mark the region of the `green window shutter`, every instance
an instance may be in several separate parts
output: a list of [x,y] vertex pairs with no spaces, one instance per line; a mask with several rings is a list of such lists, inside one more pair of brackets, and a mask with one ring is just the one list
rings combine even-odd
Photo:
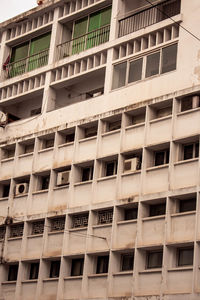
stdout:
[[32,39],[30,43],[30,49],[29,56],[31,56],[33,57],[30,57],[29,62],[28,69],[29,71],[42,66],[46,65],[48,62],[48,51],[43,51],[50,48],[50,43],[51,33],[46,33],[48,34],[45,34],[36,38]]
[[12,77],[23,74],[25,72],[26,68],[26,59],[28,55],[29,43],[29,41],[18,46],[12,48],[11,59],[11,63],[13,63],[10,68],[9,72],[9,76]]
[[109,7],[101,11],[100,27],[102,27],[110,24],[111,18],[111,7]]
[[101,12],[98,12],[91,14],[89,18],[89,21],[88,32],[90,32],[99,28],[100,26],[100,18]]
[[100,13],[102,12],[97,12],[92,14],[91,14],[89,18],[89,24],[88,29],[87,42],[86,49],[91,48],[99,44],[99,32],[100,31],[96,30],[100,28]]
[[[86,17],[76,21],[74,25],[73,38],[74,39],[72,45],[72,54],[75,54],[80,52],[84,50],[85,48],[85,41],[86,37],[85,35],[87,31],[88,19],[88,17]],[[81,38],[78,38],[79,37]]]

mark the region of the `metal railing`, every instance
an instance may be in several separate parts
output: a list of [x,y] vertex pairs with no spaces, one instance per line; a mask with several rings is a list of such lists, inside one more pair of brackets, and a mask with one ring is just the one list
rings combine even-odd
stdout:
[[7,73],[9,78],[15,77],[16,76],[21,75],[34,69],[39,68],[45,65],[47,65],[48,61],[49,53],[49,49],[47,49],[45,50],[40,52],[33,55],[27,57],[23,59],[10,63],[6,66]]
[[118,36],[121,37],[128,34],[136,31],[141,29],[159,22],[168,18],[168,17],[172,17],[180,13],[180,8],[181,0],[167,0],[152,7],[152,6],[148,8],[138,12],[119,21],[119,31]]
[[96,30],[90,32],[79,37],[75,38],[71,40],[58,45],[57,47],[58,51],[58,59],[61,59],[68,56],[79,53],[86,50],[87,49],[95,47],[108,41],[109,39],[110,29],[110,25],[106,25]]

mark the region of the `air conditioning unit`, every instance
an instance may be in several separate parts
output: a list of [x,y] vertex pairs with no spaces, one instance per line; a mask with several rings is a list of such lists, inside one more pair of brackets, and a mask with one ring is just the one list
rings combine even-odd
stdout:
[[15,195],[17,195],[15,196],[24,194],[28,193],[28,189],[29,187],[28,183],[19,183],[21,184],[16,184],[15,189]]
[[5,112],[0,111],[0,125],[6,125],[8,122],[8,114],[4,113]]
[[140,169],[140,161],[138,157],[133,157],[135,158],[128,159],[124,161],[124,172],[136,171],[136,170]]
[[59,172],[57,175],[57,186],[65,185],[69,184],[69,181],[70,171],[62,171],[64,172]]

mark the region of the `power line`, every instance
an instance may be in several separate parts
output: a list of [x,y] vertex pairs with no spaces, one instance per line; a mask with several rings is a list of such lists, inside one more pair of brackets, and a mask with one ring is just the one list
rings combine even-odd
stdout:
[[200,42],[200,38],[198,37],[186,28],[183,26],[178,22],[174,20],[174,19],[161,9],[156,6],[152,3],[151,2],[150,0],[144,0],[152,6],[152,7],[156,7],[156,9],[168,18],[170,19],[176,24],[184,30],[193,37]]

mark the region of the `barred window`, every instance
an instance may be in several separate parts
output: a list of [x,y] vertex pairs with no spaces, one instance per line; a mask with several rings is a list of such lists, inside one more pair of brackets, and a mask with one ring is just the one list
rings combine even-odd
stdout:
[[72,227],[74,228],[87,227],[88,225],[88,214],[82,214],[78,215],[73,215],[72,218]]
[[60,217],[62,218],[55,218],[51,220],[51,232],[56,231],[60,231],[64,230],[65,226],[65,217]]
[[11,238],[15,237],[19,237],[23,236],[23,234],[24,224],[19,224],[15,225],[12,225],[10,228],[10,236]]
[[108,209],[110,210],[105,210],[98,212],[98,224],[105,224],[112,223],[113,217],[113,209]]
[[42,221],[37,221],[32,223],[32,235],[43,234],[44,230],[44,220]]

